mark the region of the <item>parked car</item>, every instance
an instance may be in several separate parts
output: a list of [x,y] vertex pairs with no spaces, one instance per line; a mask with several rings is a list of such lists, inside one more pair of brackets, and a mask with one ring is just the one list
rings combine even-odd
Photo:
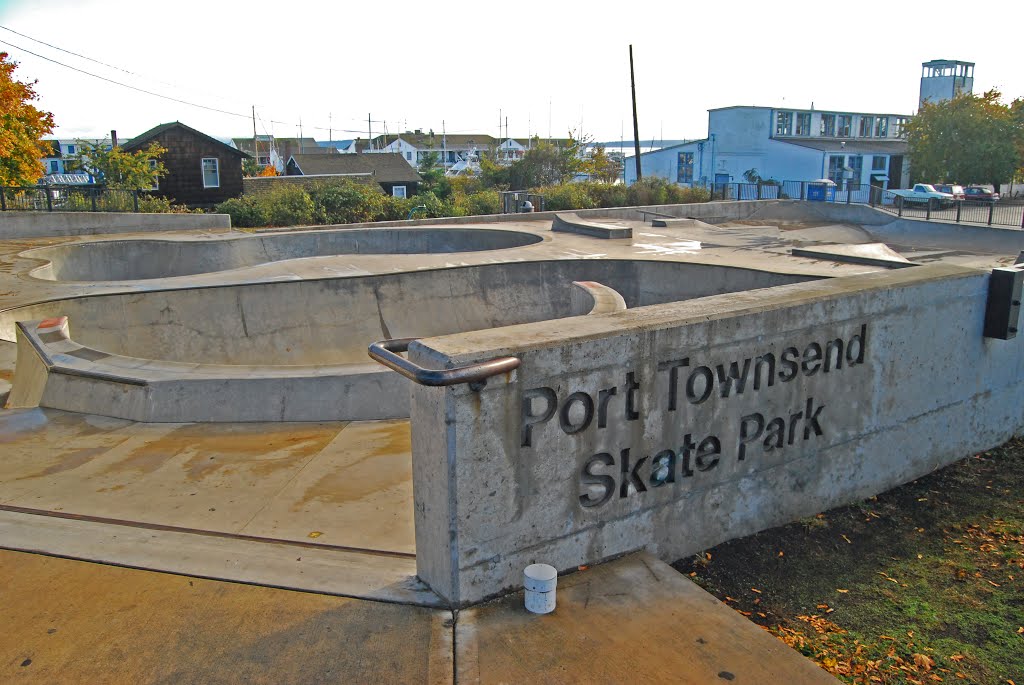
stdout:
[[920,183],[914,185],[913,189],[905,190],[895,190],[891,191],[897,202],[901,201],[905,204],[925,204],[930,206],[949,207],[955,202],[954,197],[951,193],[939,192],[933,185]]
[[967,199],[972,200],[990,202],[996,202],[1001,198],[992,186],[985,186],[973,185],[967,187],[964,192]]
[[965,194],[965,190],[963,186],[954,184],[933,184],[935,189],[939,192],[952,194],[954,199],[958,201],[966,199]]

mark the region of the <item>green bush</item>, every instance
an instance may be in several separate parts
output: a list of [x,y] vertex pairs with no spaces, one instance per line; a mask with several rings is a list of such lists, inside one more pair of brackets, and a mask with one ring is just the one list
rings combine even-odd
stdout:
[[536,190],[545,197],[545,210],[558,211],[577,209],[587,209],[599,206],[589,192],[588,184],[580,183],[563,183],[563,184],[542,187]]
[[266,215],[268,224],[272,226],[286,226],[307,225],[316,223],[317,215],[317,207],[307,191],[303,187],[288,185],[281,185],[257,196],[256,203],[262,208]]
[[233,198],[219,204],[214,209],[215,213],[229,214],[231,221],[231,226],[238,228],[249,228],[267,226],[268,218],[262,207],[257,204],[253,196],[243,196],[238,198]]
[[326,181],[309,187],[308,193],[314,206],[317,223],[326,224],[339,224],[377,221],[392,213],[388,211],[389,199],[376,183],[371,184],[361,183],[345,179],[334,181]]

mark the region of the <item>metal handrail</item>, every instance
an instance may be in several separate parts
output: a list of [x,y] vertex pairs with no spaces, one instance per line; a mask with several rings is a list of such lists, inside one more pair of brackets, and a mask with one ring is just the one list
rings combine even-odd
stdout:
[[487,378],[514,370],[520,366],[521,360],[515,357],[502,357],[470,365],[448,369],[429,369],[418,366],[397,353],[408,351],[410,344],[419,338],[400,338],[375,342],[369,346],[368,353],[371,358],[419,384],[429,386],[447,386],[468,383],[471,390],[478,391],[486,385]]

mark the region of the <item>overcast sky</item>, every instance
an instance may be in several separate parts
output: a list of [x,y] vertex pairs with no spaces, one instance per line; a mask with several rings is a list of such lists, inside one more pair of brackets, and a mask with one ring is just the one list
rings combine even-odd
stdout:
[[[917,106],[921,62],[941,58],[976,62],[975,92],[998,87],[1007,99],[1024,95],[1024,72],[1020,51],[1024,2],[1004,1],[974,5],[963,2],[734,2],[539,2],[357,2],[310,0],[293,2],[186,0],[164,3],[117,0],[0,0],[0,48],[21,64],[15,73],[22,80],[38,80],[39,106],[54,113],[59,138],[102,137],[115,128],[123,139],[175,119],[219,138],[253,135],[252,106],[256,105],[256,131],[290,137],[302,132],[320,140],[366,136],[370,114],[374,134],[417,128],[498,135],[499,120],[514,138],[531,134],[563,136],[571,129],[604,141],[631,137],[628,44],[633,43],[641,140],[704,137],[709,108],[743,104],[910,114]],[[69,67],[192,104],[185,104],[100,80]]]

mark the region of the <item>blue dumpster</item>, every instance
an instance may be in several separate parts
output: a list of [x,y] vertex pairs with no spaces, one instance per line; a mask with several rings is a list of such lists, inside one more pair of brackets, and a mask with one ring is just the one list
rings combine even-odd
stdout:
[[822,201],[835,202],[835,184],[827,180],[808,182],[806,194],[807,201]]

